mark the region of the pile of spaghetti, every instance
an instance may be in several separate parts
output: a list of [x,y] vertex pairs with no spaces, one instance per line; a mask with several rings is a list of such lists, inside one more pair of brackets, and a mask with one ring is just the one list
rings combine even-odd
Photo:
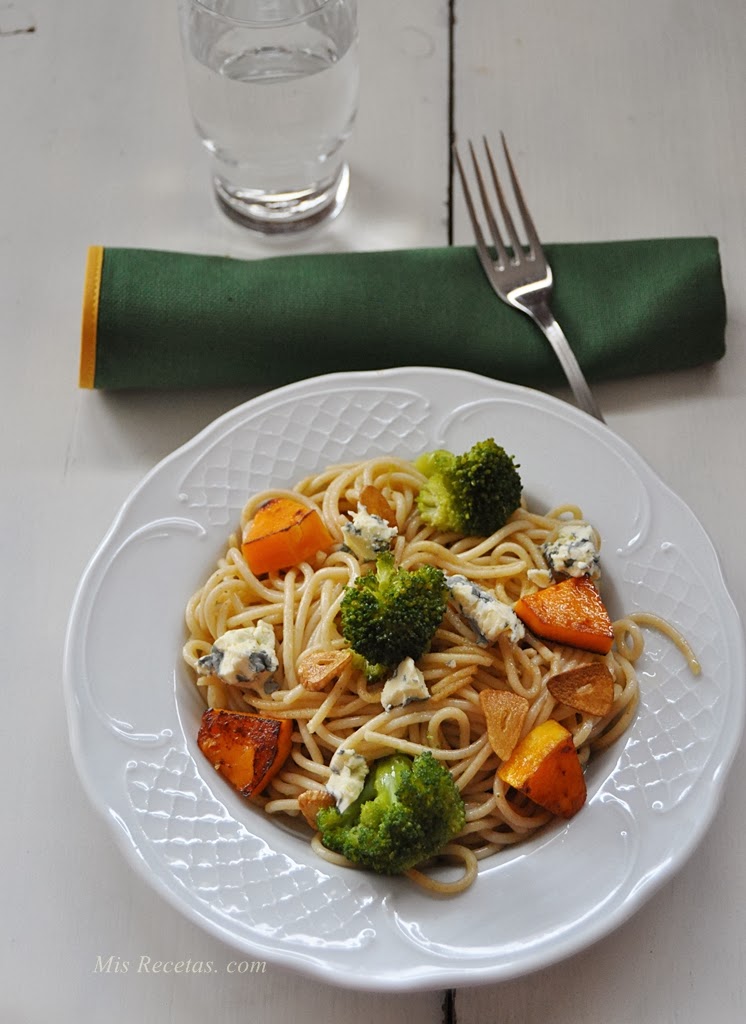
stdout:
[[[397,528],[390,545],[397,565],[411,570],[426,564],[441,568],[446,577],[463,576],[510,606],[538,591],[549,568],[542,548],[562,523],[583,521],[582,509],[566,504],[541,514],[528,509],[523,501],[499,530],[488,537],[468,537],[438,531],[423,520],[416,501],[426,478],[411,461],[382,457],[355,464],[339,465],[302,481],[291,491],[269,490],[254,496],[242,511],[241,534],[233,535],[213,574],[189,601],[186,616],[189,637],[183,650],[207,707],[251,712],[293,722],[291,750],[282,768],[256,799],[269,815],[287,815],[301,821],[299,798],[306,793],[326,790],[332,757],[339,748],[352,749],[370,762],[396,752],[413,757],[427,749],[449,769],[465,803],[465,826],[433,863],[460,862],[464,868],[457,881],[439,881],[421,869],[406,872],[417,882],[437,891],[459,891],[474,881],[478,860],[529,837],[553,816],[504,782],[497,773],[502,762],[490,744],[481,692],[506,691],[524,698],[528,706],[521,734],[552,718],[568,729],[581,763],[619,738],[632,720],[638,699],[638,681],[634,666],[643,651],[642,624],[665,625],[649,616],[631,616],[613,623],[613,646],[604,655],[540,638],[528,629],[517,643],[505,632],[485,646],[451,600],[427,652],[416,662],[429,690],[430,698],[385,710],[381,702],[382,683],[371,682],[355,661],[349,661],[325,690],[308,689],[299,678],[299,664],[306,651],[342,652],[348,646],[340,630],[340,606],[346,590],[366,569],[345,543],[344,526],[358,508],[364,488],[377,488],[392,511]],[[288,496],[319,512],[333,543],[330,549],[287,569],[258,575],[251,571],[242,552],[242,538],[257,511],[271,499]],[[199,661],[209,655],[216,637],[263,622],[273,627],[279,664],[269,684],[257,689],[226,684],[217,674],[199,674]],[[577,666],[600,662],[608,668],[613,681],[613,699],[604,716],[584,713],[555,699],[546,681]],[[312,841],[317,854],[340,863],[344,859],[324,848],[316,835]]]

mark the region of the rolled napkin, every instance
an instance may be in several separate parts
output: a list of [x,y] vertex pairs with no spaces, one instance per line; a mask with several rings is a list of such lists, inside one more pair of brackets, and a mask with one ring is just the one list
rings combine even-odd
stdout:
[[[96,246],[89,250],[84,293],[80,386],[105,389],[200,388],[247,385],[269,387],[328,372],[420,365],[459,368],[511,382],[549,388],[565,382],[559,364],[539,329],[524,315],[501,302],[491,290],[472,247],[289,256],[250,261],[222,257]],[[717,360],[724,354],[725,304],[717,240],[709,237],[545,245],[555,280],[553,309],[590,381],[686,368]]]

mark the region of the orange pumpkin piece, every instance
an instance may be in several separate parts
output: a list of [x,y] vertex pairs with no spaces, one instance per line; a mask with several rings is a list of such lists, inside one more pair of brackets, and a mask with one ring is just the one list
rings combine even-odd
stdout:
[[587,576],[576,578],[572,577],[537,591],[518,600],[514,607],[516,614],[536,636],[571,646],[603,654],[608,653],[614,640],[611,620],[595,585]]
[[498,776],[503,782],[521,792],[541,807],[562,818],[570,818],[584,805],[586,798],[586,786],[582,768],[570,732],[557,721],[550,719],[532,729],[518,744],[511,755],[498,770]]
[[250,797],[261,792],[282,767],[291,750],[292,720],[286,719],[280,720],[251,713],[209,708],[203,715],[198,737],[198,745],[215,769],[244,796]]
[[318,511],[289,497],[278,497],[268,501],[257,510],[244,535],[242,547],[243,554],[250,569],[256,575],[291,567],[310,559],[320,551],[329,551],[334,542]]

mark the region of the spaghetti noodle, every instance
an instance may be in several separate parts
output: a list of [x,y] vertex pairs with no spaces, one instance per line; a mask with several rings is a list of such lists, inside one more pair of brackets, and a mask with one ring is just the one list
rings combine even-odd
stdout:
[[[438,860],[464,865],[458,881],[441,882],[419,868],[406,873],[416,882],[438,892],[460,891],[473,881],[479,860],[527,838],[548,822],[552,815],[510,790],[496,775],[500,762],[489,743],[479,693],[486,688],[509,690],[530,702],[523,733],[551,717],[570,730],[582,764],[621,735],[633,718],[640,691],[634,665],[643,651],[640,626],[652,624],[665,630],[697,668],[693,657],[671,626],[648,616],[632,616],[613,623],[615,643],[607,656],[543,641],[529,633],[517,644],[503,634],[491,646],[480,646],[469,624],[451,602],[429,648],[417,663],[429,689],[430,699],[385,711],[381,704],[381,684],[372,684],[349,662],[327,690],[309,691],[298,679],[298,660],[308,650],[339,651],[347,647],[338,627],[338,614],[345,589],[361,572],[361,563],[344,545],[342,527],[356,509],[363,487],[372,486],[381,491],[395,514],[397,533],[391,544],[396,563],[409,570],[429,562],[449,576],[460,574],[510,605],[535,590],[548,567],[541,547],[563,522],[583,519],[581,508],[565,504],[540,515],[522,504],[499,531],[484,539],[439,533],[420,519],[415,500],[425,479],[409,461],[384,456],[359,463],[335,466],[300,482],[292,491],[269,490],[252,497],[242,512],[242,532],[264,502],[285,495],[318,509],[335,543],[331,552],[284,571],[256,578],[241,553],[241,536],[233,535],[213,574],[188,602],[185,660],[197,672],[198,662],[225,632],[266,622],[275,632],[279,665],[270,685],[258,690],[228,685],[216,676],[195,676],[206,705],[293,719],[293,748],[285,765],[256,800],[269,815],[300,816],[299,797],[308,791],[325,791],[331,757],[338,748],[353,749],[370,761],[397,751],[413,756],[427,748],[448,767],[465,802],[466,822],[461,834],[442,851]],[[600,719],[557,703],[545,686],[550,676],[593,661],[603,661],[614,679],[613,705]],[[347,861],[324,848],[317,835],[312,842],[316,853],[338,864]]]

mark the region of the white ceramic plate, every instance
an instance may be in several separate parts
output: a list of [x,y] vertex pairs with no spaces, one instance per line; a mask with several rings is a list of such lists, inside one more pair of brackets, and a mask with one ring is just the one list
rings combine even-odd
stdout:
[[[413,368],[317,378],[271,392],[223,416],[149,474],[125,504],[81,580],[69,623],[65,675],[72,745],[82,780],[135,868],[171,903],[249,958],[276,961],[331,983],[372,990],[444,988],[505,980],[556,961],[583,948],[624,921],[684,862],[710,823],[743,726],[744,636],[708,538],[692,513],[624,442],[603,425],[552,397],[465,373]],[[590,802],[570,823],[559,823],[520,847],[482,862],[475,886],[453,899],[436,899],[401,879],[384,878],[319,862],[304,839],[238,797],[201,756],[195,738],[202,709],[181,660],[184,603],[209,573],[250,494],[269,486],[287,486],[325,465],[391,451],[407,457],[437,446],[461,451],[488,435],[517,455],[528,499],[537,508],[577,502],[603,535],[604,592],[613,613],[649,609],[669,619],[689,638],[704,667],[701,677],[692,677],[678,651],[662,636],[649,632],[641,670],[642,702],[636,721],[623,740],[590,765],[587,775]]]

